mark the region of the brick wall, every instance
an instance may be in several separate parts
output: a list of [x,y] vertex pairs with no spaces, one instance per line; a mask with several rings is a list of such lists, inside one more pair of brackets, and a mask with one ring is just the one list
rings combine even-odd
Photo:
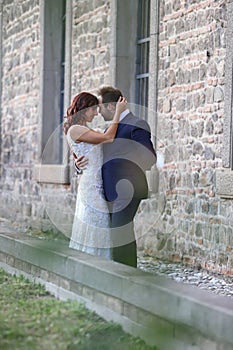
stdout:
[[[100,85],[109,83],[110,38],[110,1],[96,0],[83,0],[79,1],[73,0],[72,6],[72,31],[71,64],[71,99],[81,91],[96,91]],[[76,201],[76,196],[79,179],[75,173],[72,165],[70,177],[71,185],[69,186],[41,184],[40,188],[41,200],[44,209],[43,214],[43,218],[39,221],[39,225],[45,230],[59,230],[69,237],[71,233],[72,224]],[[93,127],[102,125],[104,119],[98,116],[93,123]],[[38,226],[38,220],[36,216],[32,226]],[[72,157],[71,158],[71,164],[73,164]]]
[[[39,118],[40,74],[40,57],[41,51],[40,44],[40,10],[41,4],[39,0],[24,0],[17,2],[11,1],[3,1],[2,10],[3,25],[2,38],[2,81],[1,122],[2,126],[1,163],[1,176],[0,187],[1,191],[0,212],[0,217],[7,217],[19,224],[42,228],[47,230],[60,228],[59,215],[64,212],[68,223],[68,232],[72,221],[72,216],[75,204],[78,181],[71,171],[71,186],[38,184],[34,179],[34,165],[40,163],[40,122]],[[109,84],[109,71],[110,29],[109,25],[110,17],[110,1],[95,0],[83,1],[73,0],[73,11],[71,81],[71,98],[82,90],[88,91],[97,89],[104,82]]]
[[[221,156],[223,136],[224,98],[224,71],[225,57],[226,1],[184,1],[180,0],[172,1],[161,1],[160,16],[159,68],[158,119],[158,147],[165,158],[165,167],[160,173],[160,193],[165,194],[166,198],[161,195],[144,204],[150,216],[154,216],[150,225],[144,226],[148,233],[141,238],[146,252],[153,255],[205,266],[226,272],[233,271],[233,235],[232,222],[230,218],[233,214],[233,205],[231,200],[220,199],[216,192],[216,168],[222,166]],[[137,220],[139,228],[144,219],[141,211]],[[157,216],[153,215],[156,208]]]
[[109,83],[109,72],[110,50],[110,1],[96,0],[98,1],[87,0],[83,1],[74,1],[73,16],[73,31],[72,54],[72,77],[73,81],[72,90],[72,96],[83,90],[91,91],[97,89],[100,85]]
[[1,154],[2,158],[1,187],[1,216],[5,216],[17,218],[17,214],[21,217],[31,215],[32,211],[36,209],[37,204],[32,205],[31,198],[38,198],[38,185],[32,181],[32,177],[33,163],[37,160],[38,154],[38,111],[39,79],[39,0],[27,0],[18,2],[3,1],[2,26],[2,96],[1,127],[2,135]]

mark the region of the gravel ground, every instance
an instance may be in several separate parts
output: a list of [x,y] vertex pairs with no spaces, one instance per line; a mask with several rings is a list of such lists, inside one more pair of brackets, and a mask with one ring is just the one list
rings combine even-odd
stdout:
[[180,283],[185,283],[197,286],[199,288],[212,291],[211,292],[233,298],[233,275],[225,275],[218,273],[210,272],[202,269],[200,270],[195,269],[185,266],[180,263],[169,263],[149,257],[139,257],[138,262],[138,268],[151,273],[161,275],[165,275]]

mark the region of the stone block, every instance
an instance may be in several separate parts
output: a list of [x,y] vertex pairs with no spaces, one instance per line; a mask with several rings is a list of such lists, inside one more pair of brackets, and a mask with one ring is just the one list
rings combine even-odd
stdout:
[[222,168],[224,169],[218,169],[216,172],[216,189],[218,194],[222,197],[230,198],[232,197],[233,199],[233,173],[230,169],[226,169]]
[[95,289],[94,295],[95,303],[103,306],[108,307],[111,303],[108,304],[108,298],[109,296],[107,294],[100,292],[96,290]]
[[107,296],[107,305],[106,305],[108,308],[121,315],[123,314],[123,301],[121,299],[115,298],[111,296]]
[[31,272],[30,272],[32,276],[37,277],[41,277],[41,271],[40,267],[32,265],[31,266]]
[[82,291],[82,295],[84,298],[89,300],[92,301],[94,300],[95,293],[93,289],[86,286],[83,286]]
[[0,261],[4,263],[8,262],[7,261],[7,256],[4,252],[0,252]]
[[29,274],[31,271],[31,264],[28,263],[28,262],[17,259],[15,259],[15,266],[16,268]]
[[69,291],[70,289],[70,282],[69,280],[65,278],[59,277],[58,282],[57,284],[62,288]]
[[80,296],[84,295],[83,294],[83,285],[73,280],[70,280],[70,291]]
[[219,102],[223,101],[224,97],[224,93],[221,87],[216,87],[214,91],[214,102]]
[[[48,268],[48,270],[42,269],[40,274],[40,278],[46,281],[50,281],[49,280],[50,273]],[[50,282],[52,283],[57,282],[57,286],[58,284],[58,278],[56,279],[52,278],[52,280]]]
[[16,263],[15,264],[16,260],[13,256],[9,255],[7,255],[6,260],[6,262],[9,266],[14,267],[15,267]]
[[171,110],[171,100],[169,99],[165,99],[163,103],[163,110],[165,113],[169,113]]

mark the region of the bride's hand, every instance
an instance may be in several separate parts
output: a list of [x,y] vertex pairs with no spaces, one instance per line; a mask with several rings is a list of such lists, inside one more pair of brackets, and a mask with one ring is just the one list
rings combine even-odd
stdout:
[[116,112],[122,113],[126,108],[127,104],[127,101],[125,97],[120,97],[118,100],[118,101],[116,105]]

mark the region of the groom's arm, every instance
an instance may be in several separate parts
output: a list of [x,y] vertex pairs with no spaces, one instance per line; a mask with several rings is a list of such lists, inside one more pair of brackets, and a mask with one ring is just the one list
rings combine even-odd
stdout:
[[135,126],[132,132],[132,139],[137,142],[138,146],[137,149],[138,155],[140,158],[142,166],[144,170],[150,170],[153,165],[156,164],[157,158],[156,152],[152,143],[151,138],[151,134],[149,124],[144,120],[140,119]]
[[73,151],[73,156],[75,169],[77,174],[78,175],[82,174],[83,171],[88,163],[88,158],[86,158],[86,157],[82,155],[82,156],[77,157],[75,153]]

